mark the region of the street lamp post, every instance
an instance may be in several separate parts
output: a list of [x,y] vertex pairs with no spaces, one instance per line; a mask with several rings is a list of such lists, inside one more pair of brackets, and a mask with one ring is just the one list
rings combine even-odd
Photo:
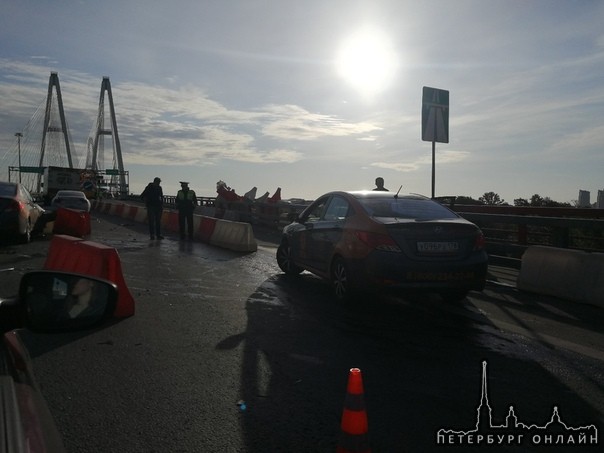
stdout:
[[19,175],[19,183],[21,183],[21,147],[20,142],[21,144],[21,139],[23,136],[23,134],[19,132],[15,133],[16,138],[17,136],[18,142],[18,155]]

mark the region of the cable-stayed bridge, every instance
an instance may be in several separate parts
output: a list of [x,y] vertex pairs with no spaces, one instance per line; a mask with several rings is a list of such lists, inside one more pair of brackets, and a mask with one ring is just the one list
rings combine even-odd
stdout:
[[15,134],[15,146],[6,152],[4,156],[0,155],[0,174],[4,175],[8,169],[7,178],[12,181],[20,181],[34,194],[44,194],[44,175],[48,168],[55,167],[82,170],[84,175],[96,174],[94,182],[115,196],[124,196],[128,194],[128,173],[124,168],[111,87],[109,77],[103,77],[102,81],[97,115],[87,140],[83,146],[85,150],[80,155],[76,152],[64,109],[62,95],[57,72],[51,72],[48,87],[46,101],[39,106],[21,132]]

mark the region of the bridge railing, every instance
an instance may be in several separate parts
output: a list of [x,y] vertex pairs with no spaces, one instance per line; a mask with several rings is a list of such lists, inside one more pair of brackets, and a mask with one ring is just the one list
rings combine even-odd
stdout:
[[[477,224],[484,232],[487,244],[487,250],[492,259],[503,265],[511,267],[519,267],[522,254],[530,245],[541,245],[595,252],[604,252],[604,209],[496,206],[482,205],[457,205],[449,202],[448,207],[467,219]],[[310,202],[245,203],[239,202],[216,205],[216,197],[199,197],[200,205],[216,217],[252,223],[279,230],[294,220],[296,216],[306,208]],[[167,208],[175,208],[175,196],[165,196]]]
[[604,252],[604,209],[583,208],[491,206],[487,205],[452,205],[449,207],[462,216],[478,225],[485,234],[488,252],[492,260],[506,266],[520,268],[520,259],[530,245],[540,245],[594,252]]

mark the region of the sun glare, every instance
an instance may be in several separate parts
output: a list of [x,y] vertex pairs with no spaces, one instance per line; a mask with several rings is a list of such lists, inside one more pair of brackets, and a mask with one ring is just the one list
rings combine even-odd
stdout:
[[336,64],[338,73],[343,78],[364,96],[372,96],[386,89],[391,83],[398,66],[397,55],[387,37],[382,33],[375,30],[365,29],[354,34],[345,40],[340,48]]

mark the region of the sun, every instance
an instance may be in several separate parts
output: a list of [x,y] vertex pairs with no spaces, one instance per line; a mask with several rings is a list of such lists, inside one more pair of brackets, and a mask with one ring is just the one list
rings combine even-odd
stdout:
[[386,89],[392,82],[398,67],[398,57],[387,36],[383,33],[377,30],[366,28],[355,33],[344,40],[339,50],[336,62],[338,74],[364,96],[372,96]]

